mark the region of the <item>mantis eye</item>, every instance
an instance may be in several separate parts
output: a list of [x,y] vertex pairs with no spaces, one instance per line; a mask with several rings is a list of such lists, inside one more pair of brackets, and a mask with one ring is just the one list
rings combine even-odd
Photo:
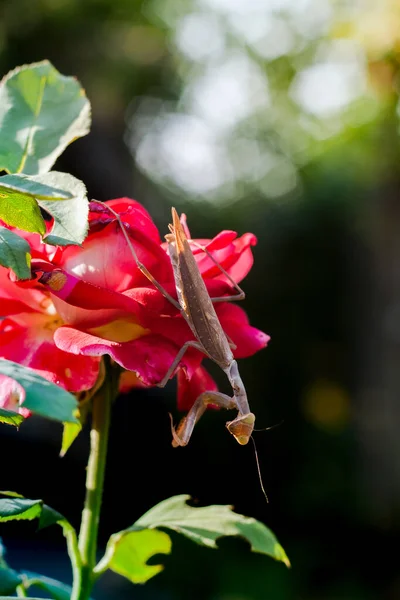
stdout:
[[246,445],[250,438],[254,427],[255,417],[254,413],[249,413],[244,415],[240,415],[232,421],[225,423],[228,430],[235,438],[237,442],[241,445]]

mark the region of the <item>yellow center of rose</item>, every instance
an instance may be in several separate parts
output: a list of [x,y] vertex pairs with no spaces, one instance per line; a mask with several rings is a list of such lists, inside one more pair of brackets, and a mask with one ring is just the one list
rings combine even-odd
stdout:
[[90,329],[90,333],[104,339],[119,343],[128,342],[139,338],[149,334],[150,330],[143,327],[135,323],[121,319]]
[[64,324],[63,320],[62,320],[58,315],[53,318],[49,319],[47,319],[44,325],[45,329],[53,332]]

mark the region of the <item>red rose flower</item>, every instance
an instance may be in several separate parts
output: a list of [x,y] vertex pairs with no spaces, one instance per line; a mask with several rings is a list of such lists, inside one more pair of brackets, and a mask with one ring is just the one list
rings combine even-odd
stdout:
[[[82,246],[54,247],[38,244],[37,236],[24,235],[33,247],[32,270],[38,277],[30,282],[16,282],[11,280],[7,269],[0,267],[0,316],[6,317],[0,324],[0,356],[34,368],[46,378],[73,392],[92,388],[97,377],[100,357],[106,353],[125,369],[134,373],[133,381],[145,386],[156,385],[163,379],[183,343],[194,338],[192,332],[178,311],[153,285],[138,268],[119,222],[106,206],[118,214],[140,261],[167,291],[176,298],[172,268],[166,249],[147,211],[138,202],[124,198],[103,203],[91,203],[88,235]],[[199,240],[237,283],[249,272],[253,261],[251,248],[257,241],[251,233],[238,238],[235,232],[223,231],[212,240]],[[216,305],[217,313],[227,334],[237,346],[234,355],[239,358],[249,356],[266,345],[269,339],[267,335],[250,326],[243,310],[235,305],[223,302]],[[216,387],[201,365],[204,354],[190,348],[179,365],[178,400],[180,408],[189,408],[199,393]],[[194,246],[193,251],[210,296],[233,295],[232,286],[206,253]],[[124,378],[124,389],[129,385],[129,376]]]

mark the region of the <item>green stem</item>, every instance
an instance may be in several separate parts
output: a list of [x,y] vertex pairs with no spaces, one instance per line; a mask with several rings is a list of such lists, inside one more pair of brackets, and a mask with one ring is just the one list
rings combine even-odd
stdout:
[[19,598],[28,597],[28,595],[23,584],[22,584],[18,586],[17,586],[16,590],[18,599]]
[[104,384],[93,398],[92,419],[90,438],[90,454],[87,469],[85,502],[83,511],[78,544],[79,563],[76,562],[76,551],[73,538],[70,539],[69,552],[74,557],[73,563],[74,578],[73,589],[70,600],[89,600],[95,577],[93,571],[96,561],[98,530],[103,489],[108,442],[110,421],[111,405],[117,391],[116,369],[111,368],[109,360]]
[[73,586],[71,598],[78,598],[82,583],[82,563],[78,545],[78,542],[75,529],[69,524],[63,527],[63,532],[66,539],[68,552],[70,559],[72,568],[73,580]]

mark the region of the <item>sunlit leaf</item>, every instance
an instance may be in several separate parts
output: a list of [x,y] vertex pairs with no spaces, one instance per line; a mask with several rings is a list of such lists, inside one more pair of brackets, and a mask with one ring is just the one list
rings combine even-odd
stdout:
[[283,549],[272,532],[262,523],[254,519],[236,513],[228,506],[215,505],[206,507],[194,508],[188,505],[189,496],[181,495],[164,501],[154,507],[144,515],[130,528],[112,535],[108,543],[105,555],[98,565],[99,571],[109,568],[136,583],[144,582],[162,570],[162,565],[147,565],[146,560],[159,553],[169,554],[171,549],[171,541],[168,535],[157,528],[167,528],[184,535],[196,543],[215,549],[219,538],[227,536],[241,536],[249,542],[252,551],[267,555],[290,566],[289,561]]
[[74,423],[67,423],[67,422],[63,424],[63,428],[62,443],[60,455],[63,457],[69,449],[81,431],[83,425]]
[[75,78],[63,76],[47,60],[35,64],[21,66],[7,74],[0,84],[0,121],[1,125],[0,146],[0,169],[12,173],[38,174],[47,172],[69,143],[88,133],[90,126],[90,105],[81,86]]
[[164,532],[156,530],[136,530],[132,528],[115,534],[111,536],[107,546],[106,555],[109,560],[108,568],[135,583],[144,583],[164,569],[163,565],[146,565],[148,559],[157,554],[170,554],[172,546],[170,536]]
[[21,406],[41,416],[63,422],[65,421],[78,423],[75,413],[77,408],[77,402],[74,396],[55,384],[51,383],[39,375],[33,370],[11,361],[0,359],[0,374],[8,376],[19,383],[25,389],[25,399]]
[[1,265],[7,268],[11,268],[19,279],[28,279],[31,275],[30,266],[31,260],[29,244],[22,238],[6,228],[0,226],[0,265]]
[[68,192],[36,181],[34,177],[21,174],[14,174],[0,177],[0,192],[12,190],[38,199],[49,200],[65,200],[70,198],[73,196]]
[[64,245],[73,244],[77,245],[82,243],[87,234],[88,226],[88,216],[89,208],[86,189],[84,185],[81,181],[69,174],[54,171],[33,178],[35,181],[66,190],[73,198],[65,202],[57,202],[46,200],[39,200],[39,205],[50,214],[54,219],[54,224],[52,230],[46,237],[44,241],[50,244]]
[[3,522],[15,520],[32,520],[36,518],[39,518],[42,510],[43,502],[40,500],[30,500],[23,498],[18,498],[13,497],[9,498],[0,498],[0,522]]
[[28,520],[39,519],[39,528],[42,529],[57,523],[63,527],[71,527],[68,521],[57,511],[42,502],[44,500],[35,500],[27,499],[15,492],[9,491],[0,491],[0,496],[6,496],[0,499],[0,522],[16,520]]
[[82,428],[86,421],[87,417],[90,412],[91,408],[91,404],[90,399],[93,396],[91,395],[88,400],[80,399],[77,417],[79,419],[79,423],[63,423],[63,428],[62,445],[61,449],[60,456],[64,456],[82,430]]
[[20,414],[15,412],[6,410],[7,409],[0,408],[0,423],[4,423],[18,427],[24,421],[24,417]]
[[191,499],[186,495],[179,495],[163,501],[151,509],[136,522],[134,526],[142,528],[153,528],[164,527],[183,534],[197,543],[213,548],[217,548],[216,540],[223,536],[240,536],[249,541],[252,551],[268,555],[275,559],[283,562],[289,567],[289,562],[283,549],[278,542],[274,534],[261,522],[249,517],[244,516],[232,511],[231,507],[222,505],[214,505],[196,508],[188,505],[186,501]]
[[30,232],[37,233],[43,236],[47,230],[37,202],[34,198],[25,194],[3,187],[0,191],[0,219],[8,225],[14,227]]

